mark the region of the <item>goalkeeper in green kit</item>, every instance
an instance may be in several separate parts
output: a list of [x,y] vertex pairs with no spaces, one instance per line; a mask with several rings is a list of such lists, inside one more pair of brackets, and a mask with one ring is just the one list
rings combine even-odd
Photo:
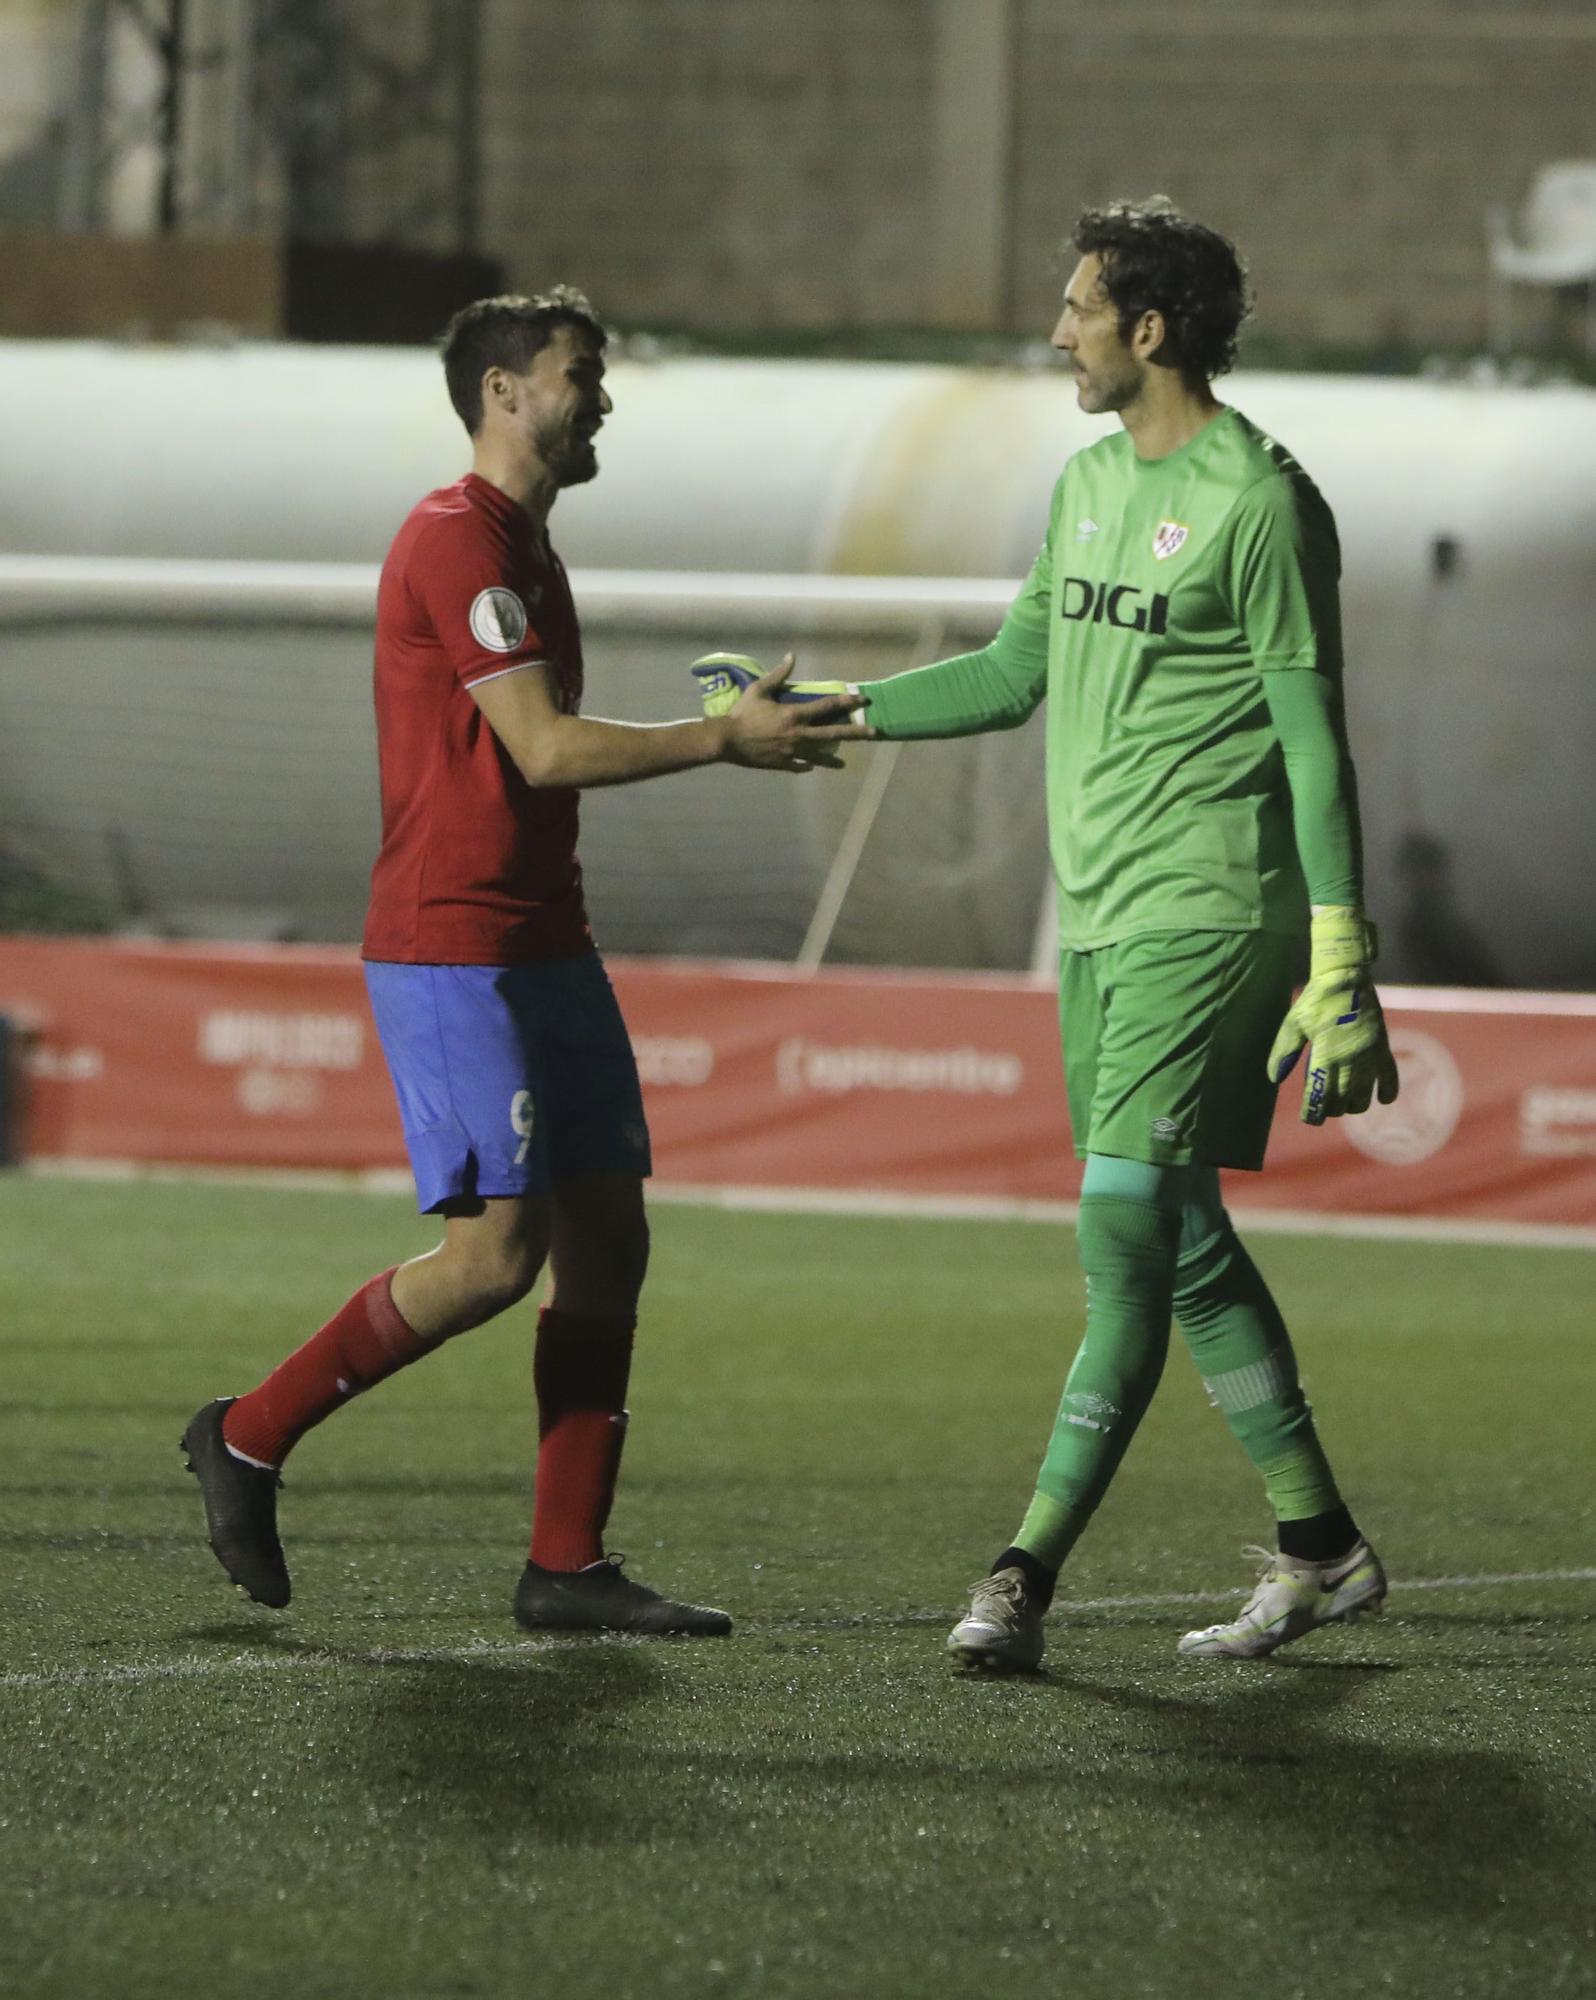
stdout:
[[[1387,1585],[1380,1561],[1352,1519],[1317,1436],[1286,1325],[1221,1203],[1218,1169],[1262,1167],[1277,1085],[1306,1052],[1303,1117],[1310,1125],[1395,1098],[1398,1080],[1370,973],[1375,934],[1363,911],[1357,795],[1344,725],[1336,527],[1327,505],[1290,453],[1212,395],[1247,309],[1245,277],[1232,245],[1159,199],[1084,213],[1071,235],[1078,256],[1052,342],[1071,365],[1082,410],[1118,413],[1123,428],[1072,457],[1055,487],[1044,546],[994,641],[982,650],[865,686],[869,733],[892,740],[949,737],[1017,726],[1047,697],[1046,782],[1061,945],[1060,1006],[1071,1123],[1085,1166],[1077,1234],[1088,1290],[1086,1323],[1028,1511],[947,1641],[958,1664],[1000,1670],[1035,1668],[1058,1572],[1100,1502],[1155,1391],[1176,1320],[1211,1396],[1261,1475],[1278,1522],[1278,1546],[1239,1616],[1181,1639],[1183,1656],[1253,1657],[1381,1605]],[[1305,929],[1312,943],[1309,983],[1293,1005],[1293,962]]]

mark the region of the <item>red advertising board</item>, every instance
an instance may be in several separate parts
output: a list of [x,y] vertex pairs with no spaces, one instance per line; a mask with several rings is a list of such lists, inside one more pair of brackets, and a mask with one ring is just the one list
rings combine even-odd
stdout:
[[[643,1071],[660,1180],[687,1185],[1068,1201],[1078,1193],[1050,989],[1023,977],[859,971],[799,975],[782,966],[612,960]],[[356,1169],[404,1165],[403,1145],[353,951],[312,947],[227,947],[0,938],[0,1009],[25,1028],[26,1148],[37,1158]],[[1242,1178],[1234,1199],[1250,1209],[1596,1226],[1596,997],[1390,989],[1383,991],[1404,1083],[1398,1104],[1311,1133],[1296,1121],[1296,1087],[1283,1090],[1268,1172]]]

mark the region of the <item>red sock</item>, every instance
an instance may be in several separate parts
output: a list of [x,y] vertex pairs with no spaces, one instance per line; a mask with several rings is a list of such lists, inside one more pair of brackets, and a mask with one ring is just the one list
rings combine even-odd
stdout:
[[299,1438],[345,1401],[417,1359],[428,1348],[401,1315],[391,1296],[392,1269],[367,1282],[314,1336],[277,1366],[256,1389],[234,1402],[223,1416],[223,1439],[231,1448],[260,1464],[277,1466]]
[[540,1313],[534,1357],[534,1380],[539,1412],[539,1440],[530,1559],[543,1568],[570,1571],[598,1562],[604,1555],[602,1538],[612,1502],[627,1420],[625,1401],[635,1326],[632,1318],[616,1316],[575,1316],[547,1307]]

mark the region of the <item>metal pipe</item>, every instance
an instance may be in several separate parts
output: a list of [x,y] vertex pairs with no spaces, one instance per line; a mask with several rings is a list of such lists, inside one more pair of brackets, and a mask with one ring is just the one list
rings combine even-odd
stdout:
[[[989,636],[1013,596],[1015,581],[588,569],[571,571],[572,588],[585,626],[597,630],[698,633],[707,625],[734,623],[742,630],[777,639],[796,633],[863,639],[919,638],[922,658],[928,629],[944,637]],[[206,561],[0,555],[0,626],[46,620],[59,624],[83,620],[188,623],[367,626],[374,618],[378,571],[375,565]]]

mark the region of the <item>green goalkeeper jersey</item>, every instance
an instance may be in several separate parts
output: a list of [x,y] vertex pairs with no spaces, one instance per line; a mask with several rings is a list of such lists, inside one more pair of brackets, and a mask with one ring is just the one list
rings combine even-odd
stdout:
[[[1306,862],[1316,901],[1359,899],[1356,806],[1342,713],[1338,538],[1328,505],[1291,455],[1240,414],[1227,408],[1178,451],[1141,461],[1123,430],[1072,457],[1055,487],[1045,543],[996,640],[986,650],[870,685],[869,719],[885,737],[948,736],[1019,724],[1047,696],[1046,786],[1062,945],[1084,951],[1157,929],[1300,932],[1307,924]],[[1312,717],[1301,738],[1283,717]],[[1310,737],[1331,754],[1301,750]]]

